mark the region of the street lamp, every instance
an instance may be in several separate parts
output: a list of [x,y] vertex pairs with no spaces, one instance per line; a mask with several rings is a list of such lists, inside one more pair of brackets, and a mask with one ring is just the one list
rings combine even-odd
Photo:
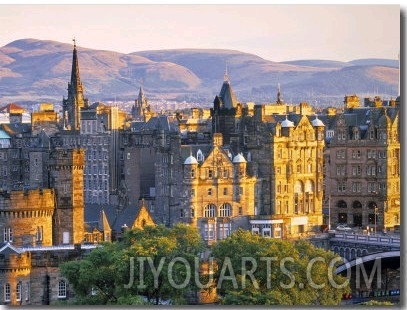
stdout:
[[[377,214],[378,208],[376,203],[375,201],[374,208],[374,233],[376,236],[376,232],[377,228],[376,229],[377,223]],[[377,195],[378,193],[378,192],[374,190],[374,191],[371,192],[372,194]]]
[[332,230],[331,229],[331,220],[330,216],[331,202],[331,196],[329,193],[328,200],[328,231]]
[[376,236],[376,232],[377,216],[377,209],[378,209],[376,205],[375,204],[374,211],[374,224],[375,224],[374,229],[374,233]]

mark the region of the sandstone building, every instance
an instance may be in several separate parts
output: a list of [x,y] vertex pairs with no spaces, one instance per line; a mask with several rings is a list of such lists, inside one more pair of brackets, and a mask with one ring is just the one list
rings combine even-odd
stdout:
[[325,195],[326,207],[330,207],[331,223],[336,224],[341,223],[364,228],[368,227],[373,231],[376,225],[376,231],[391,230],[400,223],[400,142],[399,101],[393,100],[385,105],[378,96],[373,101],[365,98],[365,105],[361,106],[358,96],[346,96],[344,100],[344,112],[331,117],[332,126],[327,145],[326,172],[326,191]]

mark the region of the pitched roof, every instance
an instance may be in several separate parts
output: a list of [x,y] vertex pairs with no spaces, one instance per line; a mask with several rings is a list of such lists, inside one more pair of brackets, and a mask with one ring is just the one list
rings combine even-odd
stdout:
[[10,103],[5,106],[1,108],[0,107],[0,112],[13,113],[22,113],[26,111],[25,108],[24,108],[13,103]]
[[0,253],[4,255],[8,255],[13,253],[20,254],[24,252],[24,251],[18,249],[13,246],[8,242],[6,243],[4,243],[0,249]]

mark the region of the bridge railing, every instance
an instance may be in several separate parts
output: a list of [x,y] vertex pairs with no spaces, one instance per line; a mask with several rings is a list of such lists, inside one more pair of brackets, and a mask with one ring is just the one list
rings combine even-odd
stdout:
[[385,236],[373,235],[374,236],[368,235],[353,234],[339,233],[335,233],[335,238],[352,241],[367,242],[371,242],[385,244],[400,245],[400,238],[394,237]]

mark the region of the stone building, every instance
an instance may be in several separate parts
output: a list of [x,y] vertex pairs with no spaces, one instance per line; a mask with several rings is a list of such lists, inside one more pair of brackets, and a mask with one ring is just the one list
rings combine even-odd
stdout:
[[333,120],[333,129],[327,144],[327,150],[329,154],[327,158],[326,192],[326,204],[330,207],[331,221],[335,228],[337,224],[347,224],[351,226],[364,227],[368,226],[372,230],[381,231],[385,229],[391,229],[400,223],[400,141],[399,100],[392,100],[385,104],[376,96],[373,101],[367,98],[361,107],[358,96],[345,96],[344,105],[344,112],[336,115]]
[[132,120],[135,121],[142,121],[146,122],[153,116],[155,116],[155,114],[152,110],[144,93],[144,91],[141,85],[140,84],[139,93],[137,99],[135,99],[135,103],[132,107],[131,112]]
[[[224,146],[222,133],[214,133],[212,145],[195,145],[183,146],[181,150],[181,156],[183,160],[180,177],[183,179],[170,195],[178,204],[168,206],[171,211],[168,215],[170,223],[184,222],[198,227],[205,242],[209,245],[227,237],[233,232],[240,228],[249,229],[249,216],[256,215],[255,202],[260,196],[256,195],[259,185],[256,177],[248,173],[246,160],[242,153],[233,154],[230,148]],[[161,182],[158,192],[157,201],[161,199],[161,193],[165,192],[166,182]],[[174,170],[169,174],[177,172],[179,167],[174,165]]]
[[53,244],[53,237],[52,232],[53,222],[53,218],[55,207],[55,194],[53,189],[34,190],[3,192],[0,195],[0,225],[2,232],[2,243],[10,242],[19,247],[30,246],[49,246]]

